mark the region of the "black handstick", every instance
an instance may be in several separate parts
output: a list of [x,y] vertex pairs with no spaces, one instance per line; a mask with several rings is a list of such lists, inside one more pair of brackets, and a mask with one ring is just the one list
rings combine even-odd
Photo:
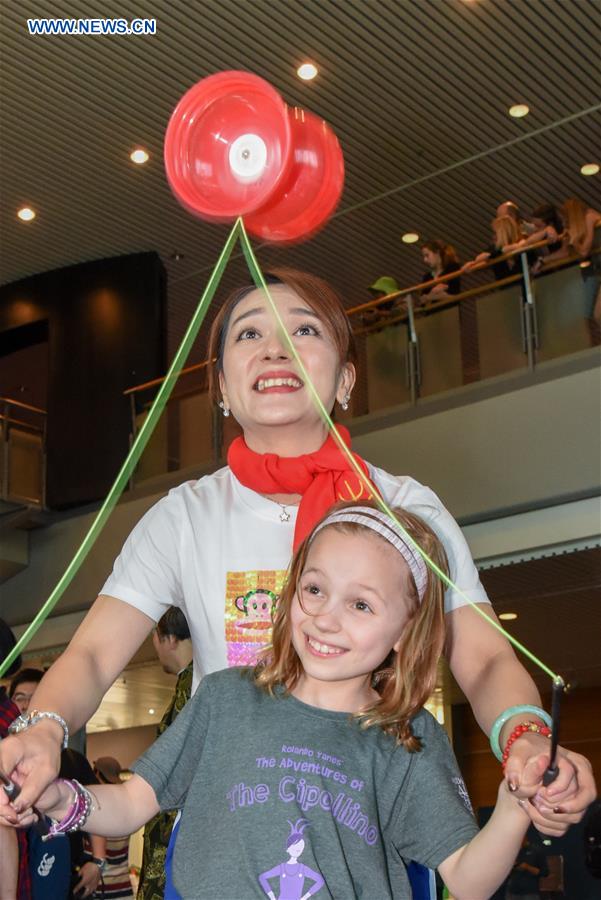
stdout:
[[543,776],[543,785],[548,786],[556,779],[559,773],[559,768],[556,764],[557,747],[559,738],[560,716],[561,698],[565,688],[565,683],[561,678],[557,678],[553,683],[552,704],[552,722],[551,745],[551,755],[549,765]]
[[16,799],[20,793],[20,786],[14,782],[0,770],[0,782],[8,798],[12,801]]
[[[0,783],[7,796],[11,802],[17,798],[21,792],[20,786],[7,776],[0,769]],[[44,835],[48,833],[49,829],[48,825],[44,816],[34,805],[32,809],[38,818],[38,820],[33,827],[40,835]]]

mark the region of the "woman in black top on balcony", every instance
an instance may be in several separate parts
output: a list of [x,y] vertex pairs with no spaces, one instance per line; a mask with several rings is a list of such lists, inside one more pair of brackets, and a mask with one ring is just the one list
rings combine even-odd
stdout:
[[535,231],[529,236],[510,246],[509,249],[518,249],[545,240],[549,242],[543,255],[539,260],[538,265],[539,269],[545,263],[569,256],[568,237],[567,232],[564,228],[564,223],[558,210],[553,204],[545,203],[533,210],[531,218]]
[[[514,218],[509,216],[499,216],[491,221],[493,236],[493,241],[486,250],[480,253],[473,259],[464,264],[463,271],[470,271],[480,264],[491,259],[492,263],[491,268],[496,281],[515,275],[521,274],[521,261],[518,255],[494,262],[494,260],[504,255],[519,246],[521,235],[518,224]],[[537,251],[528,251],[528,259],[530,266],[537,260]]]
[[[440,240],[426,242],[421,246],[422,258],[428,269],[423,278],[424,282],[461,270],[461,266],[455,249],[452,245]],[[436,284],[420,295],[420,301],[442,299],[447,296],[460,294],[461,290],[460,278],[456,277],[446,282]]]

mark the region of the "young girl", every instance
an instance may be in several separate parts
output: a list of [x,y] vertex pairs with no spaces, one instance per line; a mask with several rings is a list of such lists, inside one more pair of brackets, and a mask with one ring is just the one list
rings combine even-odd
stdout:
[[[318,897],[410,898],[406,867],[410,859],[438,869],[456,898],[488,898],[509,871],[530,820],[503,782],[493,817],[478,835],[465,789],[443,728],[421,707],[433,689],[444,638],[443,588],[392,520],[368,502],[339,505],[323,518],[297,550],[275,617],[272,644],[255,670],[230,668],[207,676],[176,721],[134,766],[135,774],[125,785],[95,787],[89,792],[76,784],[56,781],[42,795],[37,806],[59,821],[59,831],[72,822],[108,836],[133,831],[160,809],[184,808],[174,856],[174,885],[183,898],[299,898]],[[417,517],[399,509],[395,513],[410,535],[444,569],[444,552],[433,532]],[[32,819],[31,810],[22,817],[23,825]]]

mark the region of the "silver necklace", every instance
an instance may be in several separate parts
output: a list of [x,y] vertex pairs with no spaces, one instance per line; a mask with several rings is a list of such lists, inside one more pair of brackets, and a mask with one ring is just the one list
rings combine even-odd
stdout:
[[279,513],[279,518],[281,522],[288,522],[290,519],[290,514],[287,509],[285,505],[278,502],[279,501],[275,501],[281,509],[280,515]]
[[274,500],[268,496],[267,498],[270,502],[274,503],[280,507],[280,512],[279,517],[280,521],[284,523],[290,521],[291,517],[286,505]]

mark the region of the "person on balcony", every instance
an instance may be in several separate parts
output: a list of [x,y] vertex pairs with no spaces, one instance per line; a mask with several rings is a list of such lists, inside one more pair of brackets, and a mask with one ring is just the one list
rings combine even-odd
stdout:
[[[472,270],[482,263],[490,261],[495,280],[500,280],[521,273],[521,263],[518,255],[504,259],[498,259],[517,247],[522,239],[515,218],[506,215],[497,217],[491,221],[493,241],[486,250],[476,255],[474,259],[464,264],[463,271],[467,272]],[[536,259],[536,251],[528,251],[529,263],[534,263]]]
[[570,251],[581,259],[581,272],[585,297],[585,317],[588,323],[592,346],[596,346],[600,343],[601,309],[601,211],[588,206],[581,200],[575,197],[566,199],[562,207],[562,215],[565,223]]
[[[422,280],[426,282],[457,272],[461,272],[461,265],[455,248],[450,244],[441,240],[427,241],[421,247],[422,258],[427,268]],[[445,282],[441,282],[429,287],[420,294],[420,302],[440,300],[446,297],[456,295],[461,292],[461,281],[458,276]]]

